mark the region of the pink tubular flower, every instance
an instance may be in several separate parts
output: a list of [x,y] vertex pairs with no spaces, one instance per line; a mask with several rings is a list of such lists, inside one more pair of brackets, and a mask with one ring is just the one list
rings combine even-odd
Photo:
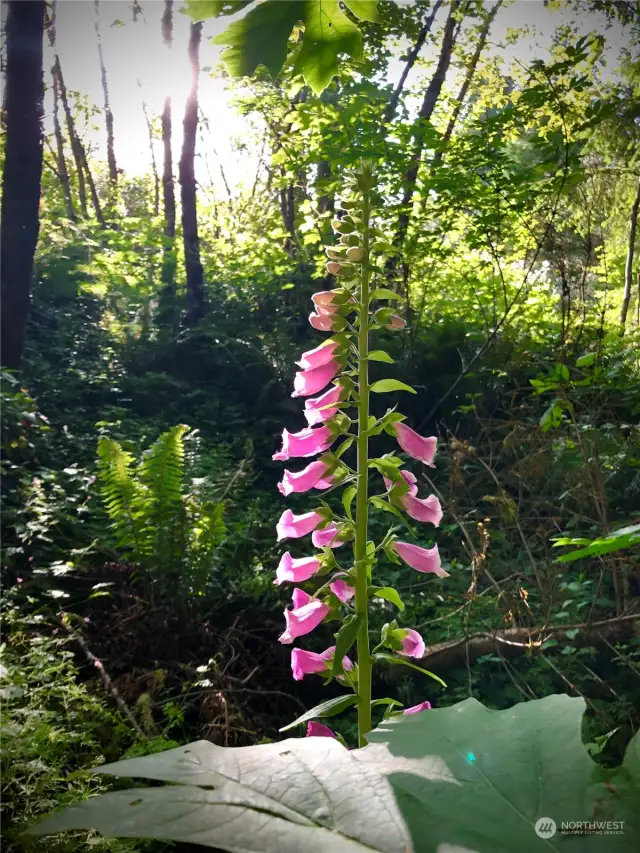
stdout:
[[[334,385],[319,397],[305,400],[305,409],[304,414],[310,427],[331,419],[338,411],[338,406],[334,407],[330,404],[338,403],[341,399],[343,391],[342,387],[338,385]],[[326,406],[332,406],[329,408],[323,408]]]
[[340,362],[334,358],[329,361],[316,368],[297,372],[294,379],[294,392],[290,395],[294,397],[309,396],[322,390],[336,375],[340,368]]
[[309,579],[320,569],[320,561],[315,557],[292,558],[290,552],[285,552],[282,557],[276,571],[276,577],[274,584],[279,585],[284,582],[290,582],[299,583]]
[[430,467],[434,467],[433,460],[436,451],[437,441],[437,437],[423,437],[409,427],[402,423],[394,423],[393,427],[397,440],[401,448],[412,457],[421,461]]
[[290,644],[298,637],[308,634],[318,626],[331,609],[319,599],[313,598],[297,587],[293,593],[293,608],[284,610],[286,629],[279,638],[279,642],[283,644]]
[[328,332],[334,330],[334,318],[332,314],[311,313],[308,318],[311,326],[318,331]]
[[308,534],[314,530],[322,520],[322,516],[314,511],[296,516],[290,509],[286,509],[282,514],[276,528],[278,536],[277,542],[287,538],[299,538]]
[[404,715],[409,715],[419,713],[423,711],[431,709],[431,705],[429,701],[424,701],[424,702],[403,710],[402,713]]
[[411,567],[422,573],[433,573],[442,578],[449,576],[449,573],[442,569],[437,545],[430,549],[426,549],[409,543],[399,541],[395,541],[392,545],[393,550],[401,557],[401,559]]
[[355,588],[349,585],[341,579],[337,579],[329,585],[329,589],[338,597],[341,602],[346,603],[355,595]]
[[[409,487],[408,494],[413,496],[417,494],[418,489],[416,476],[410,471],[403,470],[399,472]],[[385,486],[389,492],[395,484],[393,481],[385,477],[384,480]]]
[[302,493],[314,488],[319,481],[323,479],[327,471],[327,465],[323,462],[318,460],[309,464],[301,472],[291,472],[285,469],[282,480],[278,485],[278,489],[282,495],[287,496],[292,493]]
[[[332,659],[335,652],[335,645],[318,654],[300,649],[294,648],[291,653],[291,666],[294,680],[298,681],[303,679],[306,674],[320,674],[325,672],[328,668],[328,664]],[[345,656],[343,659],[343,669],[348,670],[353,668],[353,664],[349,658]]]
[[391,315],[388,325],[388,328],[392,330],[403,330],[406,326],[406,321],[402,318],[397,315]]
[[335,484],[335,479],[331,474],[329,477],[321,479],[315,484],[314,489],[321,490],[325,490],[331,487]]
[[423,658],[425,651],[425,644],[420,634],[413,629],[406,629],[406,635],[402,641],[403,649],[399,654],[404,657]]
[[429,522],[438,527],[443,515],[440,503],[438,499],[434,494],[430,495],[425,499],[420,499],[413,495],[408,494],[399,498],[402,504],[409,516],[417,521],[424,522]]
[[339,306],[333,303],[335,293],[334,291],[322,291],[312,295],[312,299],[315,309],[318,314],[327,316],[338,312]]
[[338,532],[337,528],[334,522],[331,522],[328,526],[321,530],[315,530],[312,535],[312,542],[315,547],[323,547],[328,546],[332,548],[337,548],[344,544],[344,540],[337,538]]
[[336,735],[327,727],[314,721],[310,721],[307,728],[306,737],[329,737],[336,738]]
[[296,364],[304,370],[311,370],[316,369],[326,364],[332,360],[335,352],[339,347],[338,341],[332,341],[324,343],[313,349],[303,353],[301,359]]
[[273,455],[272,459],[278,461],[285,461],[292,457],[308,457],[326,451],[334,440],[331,430],[326,425],[316,429],[306,428],[296,433],[291,433],[285,429],[282,434],[282,449]]

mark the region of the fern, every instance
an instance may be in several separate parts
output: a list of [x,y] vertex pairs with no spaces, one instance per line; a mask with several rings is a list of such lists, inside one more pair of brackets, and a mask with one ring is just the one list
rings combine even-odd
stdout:
[[208,494],[211,485],[205,477],[186,483],[185,470],[185,441],[190,428],[185,425],[178,425],[164,433],[145,451],[137,465],[133,455],[112,439],[101,438],[98,444],[98,470],[102,495],[119,547],[127,550],[132,561],[138,564],[145,580],[165,596],[201,594],[210,580],[215,567],[217,549],[226,534],[223,502],[211,500]]

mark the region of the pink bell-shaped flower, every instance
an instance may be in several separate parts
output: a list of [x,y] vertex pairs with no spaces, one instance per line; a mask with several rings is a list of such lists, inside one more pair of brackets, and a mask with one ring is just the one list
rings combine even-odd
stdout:
[[295,516],[291,509],[286,509],[282,514],[276,528],[278,536],[277,541],[281,541],[287,538],[299,538],[310,533],[321,523],[323,519],[321,515],[315,512],[311,512]]
[[315,547],[326,547],[337,548],[344,544],[344,540],[338,538],[338,532],[337,527],[333,521],[328,526],[321,530],[315,530],[312,535],[312,542]]
[[304,370],[313,370],[325,365],[333,359],[335,351],[340,347],[338,341],[328,341],[311,350],[304,352],[300,360],[296,364]]
[[293,558],[289,552],[285,552],[282,556],[276,572],[276,577],[274,584],[279,585],[285,582],[289,582],[300,583],[309,579],[320,569],[320,562],[315,556],[299,558]]
[[406,629],[406,634],[402,641],[403,650],[397,653],[406,657],[421,658],[424,656],[425,650],[425,644],[419,632],[413,629]]
[[[418,490],[416,477],[411,471],[401,470],[399,473],[407,483],[409,490],[407,494],[412,495],[416,495]],[[395,485],[393,481],[385,477],[384,480],[385,486],[389,491]]]
[[336,735],[327,727],[314,721],[309,721],[307,728],[306,737],[327,737],[336,738]]
[[437,497],[433,494],[424,499],[420,499],[413,495],[407,494],[400,498],[401,503],[409,516],[417,521],[424,522],[428,522],[438,527],[443,515],[440,503]]
[[329,589],[338,597],[341,602],[346,603],[355,595],[355,588],[349,585],[344,581],[339,578],[329,584]]
[[333,417],[339,410],[337,406],[333,407],[332,404],[337,403],[341,400],[343,392],[342,386],[334,385],[324,393],[318,397],[305,400],[305,409],[304,413],[308,424],[312,426],[326,421]]
[[422,712],[423,711],[431,709],[431,705],[430,702],[425,700],[425,701],[409,708],[403,710],[402,713],[404,715],[410,715]]
[[335,291],[321,291],[312,295],[312,300],[317,313],[325,316],[337,313],[339,309],[338,305],[334,303]]
[[409,427],[402,423],[394,423],[393,427],[398,443],[402,449],[412,457],[421,461],[430,467],[435,467],[433,463],[437,445],[437,437],[423,437]]
[[334,358],[329,361],[316,368],[297,372],[294,379],[294,392],[290,395],[293,397],[309,396],[320,392],[336,375],[340,369],[340,362]]
[[336,327],[335,315],[331,314],[317,313],[311,313],[308,318],[311,326],[318,331],[326,332],[333,331]]
[[309,457],[323,452],[328,449],[333,442],[334,437],[329,427],[323,426],[316,429],[308,427],[296,433],[291,433],[285,429],[282,434],[282,449],[273,455],[273,460],[280,461],[285,461],[292,457]]
[[[335,652],[335,645],[320,653],[316,653],[296,648],[292,649],[291,658],[291,664],[294,680],[299,681],[303,679],[305,675],[312,674],[321,674],[326,672]],[[346,655],[343,659],[343,669],[348,670],[353,668],[353,663]]]
[[285,630],[279,638],[279,642],[283,644],[290,644],[298,637],[306,635],[316,628],[330,611],[330,607],[318,599],[313,598],[297,587],[293,593],[293,608],[284,610],[286,626]]
[[287,496],[292,493],[303,493],[315,487],[317,483],[325,477],[328,467],[324,462],[318,460],[311,463],[300,472],[291,472],[285,469],[282,480],[278,485],[278,489],[282,495]]
[[416,570],[423,573],[433,573],[442,578],[450,576],[448,572],[441,568],[441,563],[437,545],[430,549],[426,549],[412,544],[400,541],[394,541],[391,546],[396,553],[400,556],[403,561]]

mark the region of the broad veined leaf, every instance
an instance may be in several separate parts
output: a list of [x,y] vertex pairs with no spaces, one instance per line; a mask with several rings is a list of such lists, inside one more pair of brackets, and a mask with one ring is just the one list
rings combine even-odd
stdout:
[[[280,743],[227,749],[202,741],[166,752],[96,768],[95,772],[167,781],[171,786],[122,791],[101,795],[50,816],[30,832],[42,835],[69,829],[96,828],[105,835],[189,841],[238,853],[300,853],[303,849],[319,853],[501,853],[635,853],[640,832],[640,737],[637,733],[628,747],[622,767],[607,772],[592,761],[581,741],[581,724],[585,701],[558,694],[495,712],[472,699],[448,707],[408,716],[398,715],[382,723],[368,736],[369,746],[349,751],[333,738],[290,738]],[[555,821],[559,831],[563,822],[617,821],[621,834],[538,837],[533,826],[540,817]]]
[[345,53],[357,60],[362,58],[362,37],[357,25],[350,20],[341,9],[339,0],[305,0],[304,35],[302,47],[295,62],[295,71],[302,74],[306,82],[316,94],[320,94],[329,84],[339,69],[338,57],[340,53]]
[[183,11],[188,15],[196,22],[227,15],[232,15],[254,2],[254,0],[187,0],[179,11]]
[[170,781],[179,784],[109,793],[71,807],[51,817],[37,827],[37,834],[47,834],[67,829],[92,827],[105,835],[179,840],[233,852],[298,853],[306,850],[321,853],[404,853],[412,845],[388,781],[374,769],[360,762],[336,740],[329,738],[301,738],[257,746],[225,749],[204,741],[163,753],[104,766],[99,771],[113,774]]
[[353,14],[357,18],[364,21],[377,22],[378,18],[377,9],[377,0],[344,0],[344,3]]
[[407,391],[416,395],[417,391],[410,386],[398,380],[392,379],[384,379],[373,383],[370,387],[370,391],[374,393],[386,393],[396,391]]
[[[637,849],[640,830],[640,737],[636,734],[629,747],[623,764],[604,786],[608,773],[592,761],[581,740],[581,721],[585,706],[583,699],[554,695],[499,711],[490,710],[472,698],[450,707],[390,718],[368,736],[369,746],[354,752],[358,759],[384,771],[392,785],[411,832],[415,853],[439,853],[444,850],[471,853],[562,853],[631,853]],[[561,835],[561,822],[623,821],[622,834]],[[542,817],[555,821],[558,831],[553,837],[539,838],[533,826]]]
[[292,0],[266,0],[247,13],[243,18],[233,23],[222,33],[212,39],[215,44],[229,45],[221,57],[230,75],[235,77],[252,75],[259,65],[264,65],[274,77],[279,73],[286,59],[289,37],[293,28],[302,18],[307,5],[307,0],[303,4]]

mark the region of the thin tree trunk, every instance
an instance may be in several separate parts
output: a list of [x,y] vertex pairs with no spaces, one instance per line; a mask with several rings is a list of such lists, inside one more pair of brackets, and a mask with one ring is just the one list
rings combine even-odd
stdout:
[[[172,109],[171,98],[167,96],[164,102],[162,116],[163,172],[164,243],[164,250],[162,272],[161,278],[163,283],[169,290],[173,289],[176,262],[175,257],[175,234],[176,212],[175,191],[173,173],[172,135]],[[173,0],[165,0],[165,6],[162,21],[162,33],[164,44],[171,48],[173,35]]]
[[42,123],[44,90],[43,75],[43,40],[45,9],[45,0],[9,0],[6,25],[5,128],[5,158],[2,183],[1,243],[0,254],[2,307],[0,363],[13,370],[20,367],[28,318],[34,256],[39,229],[39,210],[43,156],[43,138]]
[[393,118],[396,112],[398,103],[409,73],[414,65],[430,31],[438,11],[444,0],[437,0],[427,19],[419,32],[416,43],[408,55],[406,61],[401,77],[392,94],[384,114],[383,124],[388,124]]
[[104,100],[105,120],[107,139],[107,156],[109,172],[109,178],[113,187],[117,184],[118,177],[118,173],[115,155],[114,132],[113,116],[110,105],[106,67],[104,61],[102,46],[102,39],[100,25],[100,13],[99,0],[94,0],[95,20],[95,30],[98,46],[98,52],[101,74],[101,80]]
[[78,195],[81,215],[84,219],[88,217],[87,195],[84,174],[84,150],[76,131],[74,121],[62,72],[59,56],[55,54],[52,72],[56,81],[64,113],[73,156],[75,164],[78,183]]
[[[620,334],[624,334],[630,301],[633,278],[633,267],[638,218],[640,207],[640,181],[639,181],[636,195],[632,209],[631,215],[628,246],[625,267],[625,276],[623,298],[620,315]],[[640,292],[638,297],[640,301]]]
[[[393,242],[393,253],[384,266],[389,279],[395,276],[407,233],[411,214],[411,204],[415,192],[424,142],[424,130],[432,115],[439,96],[450,64],[455,41],[456,21],[455,14],[459,6],[459,0],[453,0],[444,29],[440,53],[435,71],[425,94],[415,126],[414,135],[414,143],[405,177],[405,188],[401,203],[401,210],[398,221],[398,225]],[[408,272],[405,264],[404,278],[406,283]]]
[[[335,210],[335,198],[333,192],[328,192],[324,189],[320,189],[318,197],[318,209],[320,213],[328,212],[333,213]],[[317,175],[317,179],[322,180],[331,177],[331,165],[329,161],[323,161],[318,162]]]
[[[142,108],[147,128],[149,141],[149,145],[152,173],[154,181],[154,196],[153,213],[154,217],[158,217],[159,209],[160,181],[157,166],[153,141],[153,128],[149,116],[146,103],[143,97],[142,104]],[[138,87],[142,90],[141,80],[137,80]]]
[[191,88],[187,99],[183,124],[183,144],[179,167],[179,176],[181,188],[182,221],[188,306],[187,324],[195,324],[204,314],[204,296],[203,269],[200,259],[197,216],[196,182],[194,169],[195,149],[198,121],[199,48],[201,39],[202,23],[191,23],[188,54],[192,70],[192,79]]
[[[449,119],[443,138],[444,146],[448,143],[452,135],[470,86],[476,71],[478,63],[485,46],[491,26],[504,0],[498,0],[491,9],[479,34],[477,44],[462,85],[457,97],[453,111]],[[433,161],[432,168],[437,167],[442,160],[443,151],[439,150],[436,154]]]
[[[75,223],[76,219],[70,183],[64,150],[64,140],[59,119],[59,109],[60,97],[58,77],[54,61],[51,71],[53,83],[53,95],[54,99],[53,110],[54,133],[56,141],[56,151],[57,169],[63,192],[67,217]],[[51,18],[48,30],[49,43],[55,54],[56,34],[56,4],[57,0],[53,0],[51,7]]]

